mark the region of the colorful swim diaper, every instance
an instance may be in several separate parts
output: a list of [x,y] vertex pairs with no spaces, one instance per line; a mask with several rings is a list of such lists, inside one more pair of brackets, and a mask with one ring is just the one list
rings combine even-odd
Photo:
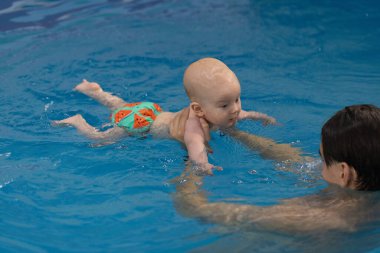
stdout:
[[159,114],[163,111],[162,110],[159,105],[151,102],[139,102],[137,103],[127,103],[122,107],[115,110],[112,114],[112,123],[120,127],[126,128],[129,133],[143,133],[149,131],[151,125]]

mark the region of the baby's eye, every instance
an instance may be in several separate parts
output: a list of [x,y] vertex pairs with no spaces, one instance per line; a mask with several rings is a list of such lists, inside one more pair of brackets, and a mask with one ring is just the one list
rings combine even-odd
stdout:
[[236,103],[239,102],[240,97],[239,99],[238,97],[235,101]]
[[222,108],[225,108],[229,105],[226,104],[221,105]]

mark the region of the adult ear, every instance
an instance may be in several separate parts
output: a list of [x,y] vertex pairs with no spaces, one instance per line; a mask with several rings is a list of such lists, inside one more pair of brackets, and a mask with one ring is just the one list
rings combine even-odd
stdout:
[[201,117],[200,118],[204,116],[204,113],[200,104],[196,102],[192,102],[190,105],[190,108],[193,110],[197,117]]
[[357,178],[357,174],[355,169],[351,166],[350,166],[345,162],[340,162],[339,164],[341,171],[341,176],[340,174],[341,181],[341,185],[346,188],[350,188],[354,189],[355,187],[355,182]]

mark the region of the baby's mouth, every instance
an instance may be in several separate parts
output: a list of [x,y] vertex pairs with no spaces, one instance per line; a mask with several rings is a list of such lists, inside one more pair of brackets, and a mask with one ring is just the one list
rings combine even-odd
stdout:
[[235,124],[237,122],[237,118],[236,117],[229,119],[229,121],[230,123]]

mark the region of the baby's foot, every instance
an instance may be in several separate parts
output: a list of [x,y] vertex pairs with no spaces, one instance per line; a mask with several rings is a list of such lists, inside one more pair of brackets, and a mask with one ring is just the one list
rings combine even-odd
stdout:
[[84,120],[82,116],[79,114],[78,114],[71,117],[61,120],[56,120],[51,122],[51,125],[54,126],[62,126],[75,125],[76,123]]
[[94,82],[89,82],[85,79],[82,79],[84,80],[73,89],[76,91],[78,91],[84,93],[89,92],[100,91],[102,90],[99,84],[98,84]]

